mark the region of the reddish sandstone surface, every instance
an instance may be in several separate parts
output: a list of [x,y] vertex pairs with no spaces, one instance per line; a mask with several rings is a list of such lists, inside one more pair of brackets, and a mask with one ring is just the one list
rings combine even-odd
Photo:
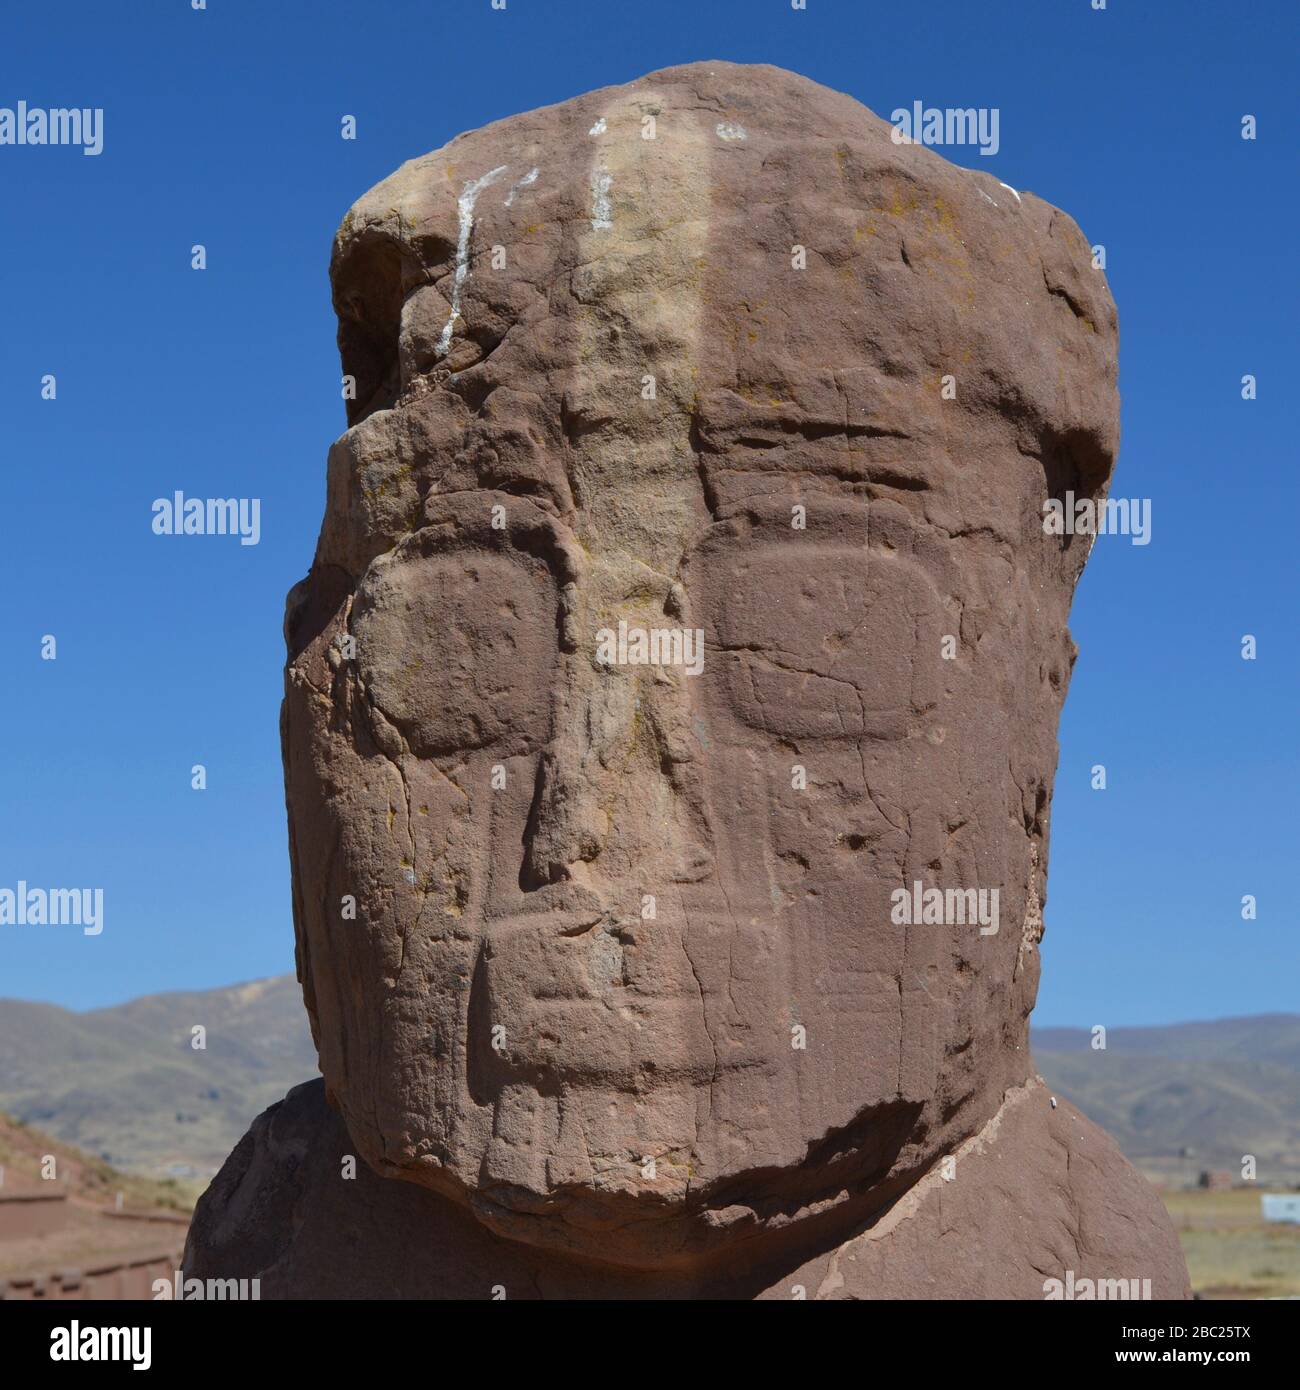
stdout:
[[[1104,495],[1118,443],[1115,306],[1078,227],[1050,204],[907,143],[857,102],[780,69],[711,62],[672,69],[487,126],[403,167],[360,200],[339,229],[331,268],[344,372],[357,384],[347,432],[330,451],[326,513],[311,574],[289,595],[283,733],[300,978],[324,1077],[260,1118],[201,1203],[188,1244],[188,1274],[262,1278],[264,1296],[583,1295],[885,1297],[1040,1296],[1051,1277],[1150,1278],[1160,1297],[1186,1296],[1186,1270],[1163,1208],[1106,1137],[1035,1081],[1026,1028],[1037,990],[1057,722],[1075,656],[1067,616],[1089,538],[1043,534],[1045,500]],[[703,663],[609,664],[599,643],[618,626],[699,636]],[[897,895],[916,886],[998,895],[995,921],[900,920]]]

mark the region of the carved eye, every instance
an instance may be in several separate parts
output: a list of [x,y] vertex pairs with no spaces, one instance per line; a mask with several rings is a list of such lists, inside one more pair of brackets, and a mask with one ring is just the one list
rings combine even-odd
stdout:
[[557,592],[548,567],[540,561],[530,564],[473,550],[458,550],[443,555],[396,558],[376,566],[361,587],[353,620],[359,667],[369,699],[404,735],[415,753],[426,756],[478,749],[504,742],[509,752],[526,751],[549,736],[557,654]]
[[757,546],[740,554],[718,555],[709,566],[706,581],[712,648],[706,643],[706,671],[711,660],[723,669],[720,685],[737,717],[751,726],[788,738],[890,736],[903,733],[913,715],[931,705],[937,644],[929,661],[922,656],[934,609],[933,593],[922,575],[906,562],[853,547],[812,543]]

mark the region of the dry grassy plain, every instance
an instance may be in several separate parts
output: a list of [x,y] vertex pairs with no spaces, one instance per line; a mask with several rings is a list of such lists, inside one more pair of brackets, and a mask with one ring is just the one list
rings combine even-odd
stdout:
[[1259,1188],[1227,1191],[1167,1190],[1160,1194],[1178,1230],[1195,1292],[1208,1299],[1300,1297],[1300,1225],[1264,1223],[1261,1216]]

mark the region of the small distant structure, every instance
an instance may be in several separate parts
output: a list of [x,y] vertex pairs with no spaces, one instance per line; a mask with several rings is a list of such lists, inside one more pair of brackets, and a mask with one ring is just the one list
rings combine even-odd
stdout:
[[1197,1185],[1200,1189],[1212,1191],[1227,1191],[1232,1189],[1233,1181],[1231,1173],[1226,1170],[1202,1170],[1199,1176]]
[[1264,1221],[1272,1223],[1288,1223],[1300,1225],[1300,1194],[1261,1194],[1261,1214]]

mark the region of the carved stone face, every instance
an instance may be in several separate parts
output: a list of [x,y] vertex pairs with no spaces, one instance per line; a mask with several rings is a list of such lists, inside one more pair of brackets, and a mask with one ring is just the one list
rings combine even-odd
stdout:
[[[729,64],[681,68],[470,134],[373,189],[344,222],[332,265],[345,371],[358,381],[352,428],[332,449],[326,518],[312,575],[290,595],[284,732],[300,971],[328,1088],[372,1165],[464,1200],[503,1234],[632,1265],[705,1258],[734,1240],[869,1210],[983,1123],[1029,1070],[1025,1022],[1035,994],[1055,727],[1074,654],[1064,625],[1085,542],[1042,534],[1043,499],[1104,489],[1115,447],[1114,308],[1076,227],[1049,206],[889,138],[889,128],[848,99],[774,69],[761,110],[736,98]],[[972,890],[967,921],[910,920],[934,890]]]

